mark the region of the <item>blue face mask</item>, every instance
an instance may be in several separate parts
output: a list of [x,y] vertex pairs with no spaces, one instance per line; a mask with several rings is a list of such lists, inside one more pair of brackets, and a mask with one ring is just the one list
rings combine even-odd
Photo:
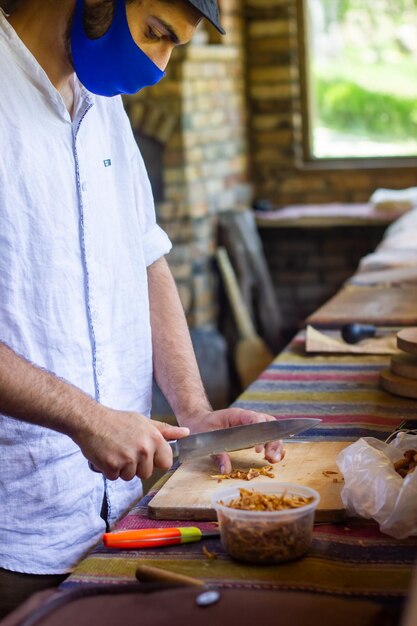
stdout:
[[71,48],[74,67],[80,82],[92,93],[103,96],[114,96],[120,94],[134,94],[144,87],[153,85],[159,81],[165,74],[136,44],[131,34],[127,18],[125,0],[116,0],[114,17],[110,29],[101,37],[97,39],[89,39],[85,33],[83,21],[84,11],[84,0],[77,0],[71,36]]

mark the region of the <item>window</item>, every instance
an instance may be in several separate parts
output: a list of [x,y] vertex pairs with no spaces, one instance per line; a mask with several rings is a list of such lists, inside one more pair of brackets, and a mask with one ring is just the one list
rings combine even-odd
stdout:
[[304,117],[308,138],[305,142],[305,151],[309,159],[350,159],[390,157],[417,157],[417,0],[304,0],[299,2],[302,15],[300,35],[303,39],[304,51],[305,110]]

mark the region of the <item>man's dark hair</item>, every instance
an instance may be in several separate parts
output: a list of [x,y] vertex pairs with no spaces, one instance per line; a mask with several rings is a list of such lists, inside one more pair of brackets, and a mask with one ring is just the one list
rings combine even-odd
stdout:
[[[96,4],[86,7],[85,16],[85,26],[87,34],[92,38],[97,38],[103,35],[107,31],[111,24],[114,12],[115,0],[102,0]],[[128,4],[139,1],[137,0],[126,0],[127,5]]]
[[[102,1],[88,8],[86,16],[86,27],[88,34],[92,37],[98,37],[106,31],[110,25],[112,20],[114,4],[115,0],[102,0]],[[4,9],[7,13],[11,13],[21,4],[23,0],[0,0],[0,8]],[[136,0],[126,0],[127,4],[134,2]]]
[[[84,23],[86,32],[91,39],[98,38],[105,34],[111,25],[114,11],[115,0],[102,0],[95,5],[85,7]],[[72,64],[71,51],[71,34],[72,18],[70,19],[65,37],[65,45]],[[142,0],[126,0],[127,5],[134,2],[138,3]]]
[[10,13],[16,9],[17,7],[21,2],[21,0],[0,0],[0,7],[6,11],[6,13]]

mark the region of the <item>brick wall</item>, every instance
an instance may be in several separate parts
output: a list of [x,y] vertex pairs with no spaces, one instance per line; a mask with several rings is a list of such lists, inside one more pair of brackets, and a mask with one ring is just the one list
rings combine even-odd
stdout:
[[353,275],[361,258],[374,250],[381,240],[386,227],[384,224],[372,226],[346,226],[305,228],[273,227],[259,228],[278,301],[282,311],[283,324],[285,333],[290,335],[303,325],[304,319],[334,294],[343,282]]
[[157,204],[158,221],[168,234],[174,245],[168,259],[176,281],[189,324],[193,326],[215,326],[217,321],[217,288],[213,262],[216,240],[217,215],[222,211],[249,205],[252,198],[252,189],[248,182],[248,148],[246,140],[246,123],[242,17],[238,0],[224,0],[222,8],[224,24],[229,33],[222,40],[215,29],[204,23],[189,46],[175,50],[164,81],[126,100],[126,107],[140,144],[140,135],[154,139],[163,145],[162,158],[162,175],[163,200]]

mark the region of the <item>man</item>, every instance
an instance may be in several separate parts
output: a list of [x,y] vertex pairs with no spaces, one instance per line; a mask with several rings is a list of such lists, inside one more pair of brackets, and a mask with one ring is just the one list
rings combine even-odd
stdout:
[[[10,15],[0,14],[0,146],[0,505],[0,614],[8,611],[34,591],[60,582],[97,541],[107,525],[111,526],[141,493],[140,478],[150,477],[154,467],[168,469],[173,459],[167,440],[202,431],[273,419],[267,415],[236,409],[212,411],[203,389],[181,304],[165,258],[171,243],[155,221],[153,202],[146,173],[118,94],[132,93],[161,79],[174,46],[188,42],[202,16],[208,18],[221,30],[215,0],[23,0]],[[152,371],[175,412],[180,428],[150,421]],[[281,442],[267,444],[264,456],[271,462],[281,459]],[[230,471],[230,461],[226,454],[216,458],[222,471]]]

